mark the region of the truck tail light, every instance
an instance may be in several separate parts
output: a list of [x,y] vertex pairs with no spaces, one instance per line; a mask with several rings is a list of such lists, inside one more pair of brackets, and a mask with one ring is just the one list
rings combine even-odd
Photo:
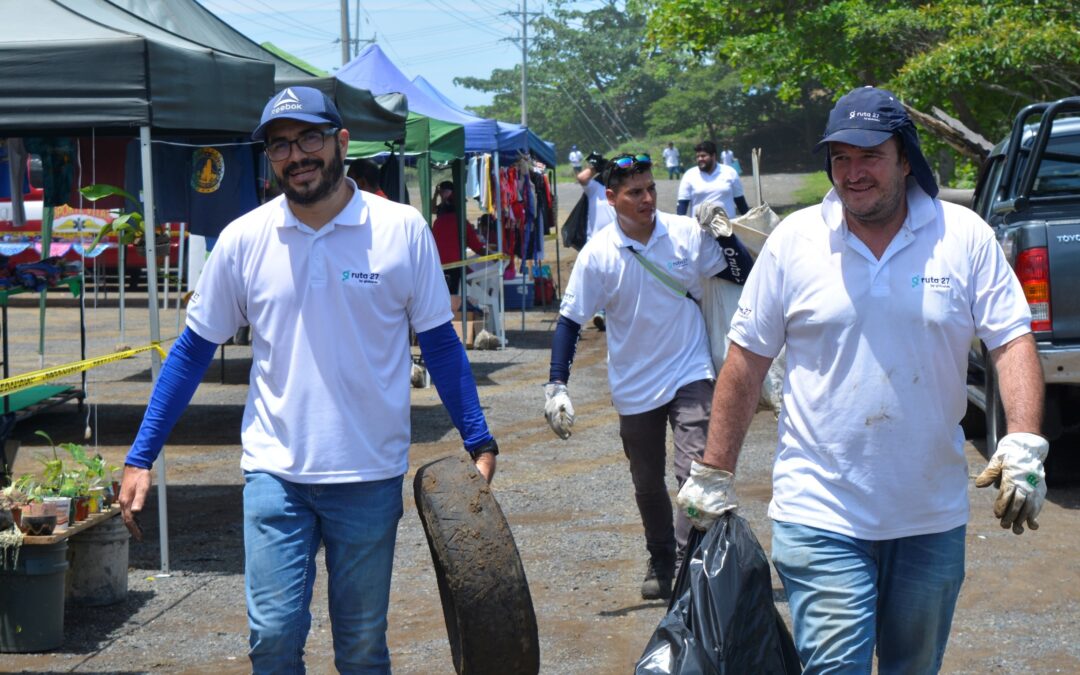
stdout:
[[1031,331],[1049,331],[1051,326],[1048,249],[1044,247],[1036,247],[1020,251],[1017,256],[1015,263],[1015,270],[1024,291],[1032,316]]

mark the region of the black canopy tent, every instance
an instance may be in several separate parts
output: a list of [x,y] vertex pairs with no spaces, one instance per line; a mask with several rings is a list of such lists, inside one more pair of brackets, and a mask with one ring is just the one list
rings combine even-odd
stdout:
[[354,87],[335,78],[317,76],[298,67],[254,42],[193,0],[105,0],[111,4],[175,34],[225,52],[271,63],[275,69],[275,91],[288,86],[310,86],[323,91],[335,101],[353,140],[404,142],[406,121],[408,110],[404,94],[388,94],[375,96],[366,90]]
[[[47,135],[138,134],[141,150],[145,227],[152,232],[155,226],[151,146],[152,133],[166,132],[171,136],[251,132],[274,89],[274,66],[269,62],[233,55],[190,41],[144,21],[103,0],[0,0],[0,15],[5,16],[5,29],[0,42],[0,86],[6,95],[0,98],[0,137],[22,137]],[[160,342],[154,237],[148,237],[146,249],[151,342]],[[158,463],[162,571],[169,572],[165,465],[163,456]],[[156,381],[161,359],[152,351],[152,380]]]

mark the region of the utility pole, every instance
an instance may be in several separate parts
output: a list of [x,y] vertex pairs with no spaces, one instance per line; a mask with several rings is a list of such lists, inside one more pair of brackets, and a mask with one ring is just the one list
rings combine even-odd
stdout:
[[522,0],[521,6],[522,10],[521,15],[522,36],[521,43],[522,55],[521,78],[521,125],[527,128],[527,29],[528,23],[527,4],[527,0]]
[[350,42],[349,35],[348,6],[348,0],[340,0],[340,4],[341,56],[342,67],[350,61],[349,51]]
[[356,8],[354,20],[354,27],[355,39],[353,42],[353,47],[352,54],[354,58],[359,55],[360,35],[361,35],[360,24],[360,1],[356,0]]

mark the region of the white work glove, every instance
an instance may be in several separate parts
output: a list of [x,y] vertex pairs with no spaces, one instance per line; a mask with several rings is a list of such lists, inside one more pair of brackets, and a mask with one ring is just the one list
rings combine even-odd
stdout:
[[571,436],[574,419],[574,410],[565,383],[550,382],[544,385],[544,391],[546,399],[545,406],[545,417],[550,427],[561,439],[566,440]]
[[680,490],[677,496],[677,504],[696,528],[706,531],[717,518],[726,512],[735,510],[738,506],[734,488],[734,475],[730,472],[693,461],[689,477]]
[[1046,497],[1045,474],[1043,464],[1049,449],[1049,443],[1044,437],[1030,433],[1011,433],[1001,438],[987,467],[975,480],[976,487],[980,488],[992,485],[1000,489],[994,504],[994,515],[999,518],[1002,528],[1012,527],[1014,534],[1023,534],[1025,521],[1033,531],[1039,528],[1036,518],[1040,512]]
[[713,201],[705,201],[696,208],[695,216],[699,224],[705,231],[709,232],[712,238],[732,236],[733,227],[726,211],[720,203]]

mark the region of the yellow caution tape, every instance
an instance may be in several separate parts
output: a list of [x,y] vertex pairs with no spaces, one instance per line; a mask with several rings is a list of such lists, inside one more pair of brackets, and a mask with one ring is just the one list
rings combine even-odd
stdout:
[[441,269],[446,270],[483,262],[498,260],[504,260],[510,258],[506,254],[500,253],[496,253],[483,256],[470,258],[460,261],[443,264]]
[[0,380],[0,396],[14,393],[60,377],[85,371],[98,366],[132,357],[140,353],[152,350],[156,350],[164,360],[166,354],[158,341],[146,346],[126,349],[107,355],[60,365]]

